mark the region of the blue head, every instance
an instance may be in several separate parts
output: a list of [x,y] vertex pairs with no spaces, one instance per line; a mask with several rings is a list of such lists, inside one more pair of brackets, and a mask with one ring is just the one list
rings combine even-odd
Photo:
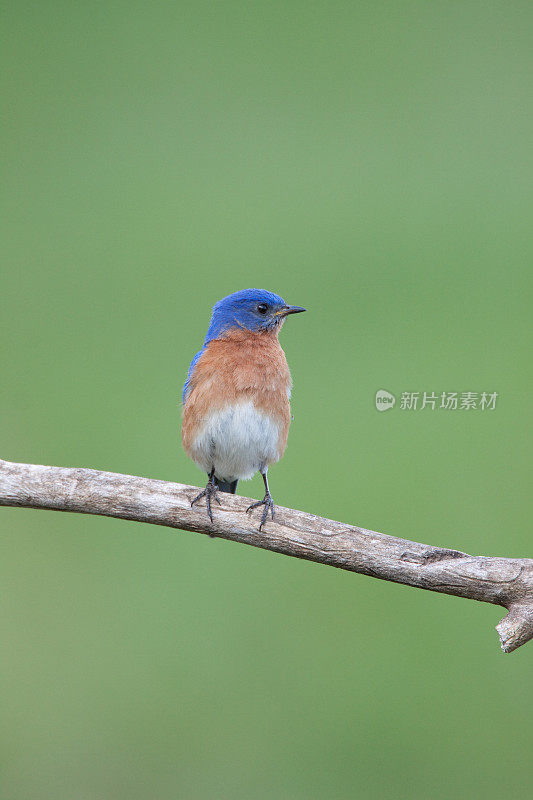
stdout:
[[272,330],[281,325],[287,315],[304,311],[303,307],[287,305],[281,297],[265,290],[255,289],[248,289],[236,292],[224,298],[215,304],[212,315],[204,346],[212,340],[220,337],[224,332],[234,328],[257,332]]
[[234,329],[241,329],[253,332],[264,332],[278,328],[289,314],[306,311],[303,307],[289,305],[279,296],[266,290],[254,289],[246,289],[234,293],[224,298],[215,304],[207,333],[202,350],[196,355],[191,363],[184,388],[183,395],[184,402],[187,394],[190,377],[198,360],[204,349],[211,341],[220,337],[227,331]]

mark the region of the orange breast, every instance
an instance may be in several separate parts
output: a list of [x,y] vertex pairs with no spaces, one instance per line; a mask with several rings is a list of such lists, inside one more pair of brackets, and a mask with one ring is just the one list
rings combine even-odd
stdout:
[[258,333],[237,329],[229,332],[223,337],[210,342],[197,363],[190,381],[190,389],[183,409],[182,438],[184,447],[187,452],[198,432],[213,411],[235,403],[252,401],[256,408],[273,418],[279,426],[279,457],[285,451],[290,421],[290,407],[289,398],[291,386],[291,378],[285,355],[278,340],[276,332]]

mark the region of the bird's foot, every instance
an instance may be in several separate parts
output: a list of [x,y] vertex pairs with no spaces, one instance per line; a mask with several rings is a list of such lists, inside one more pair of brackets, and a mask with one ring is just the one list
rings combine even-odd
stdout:
[[198,501],[204,497],[206,498],[206,504],[207,512],[212,523],[214,522],[211,505],[212,498],[220,505],[220,500],[218,496],[218,490],[214,480],[210,479],[207,484],[205,489],[198,494],[191,502],[191,507]]
[[260,531],[267,518],[270,509],[272,519],[274,519],[275,510],[275,506],[272,498],[269,491],[267,492],[262,500],[254,503],[249,506],[246,511],[249,513],[254,509],[263,505],[264,505],[264,508],[259,528]]

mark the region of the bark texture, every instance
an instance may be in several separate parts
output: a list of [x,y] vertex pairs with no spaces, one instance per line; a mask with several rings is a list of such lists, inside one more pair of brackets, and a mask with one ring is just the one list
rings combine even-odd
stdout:
[[0,505],[57,510],[117,517],[212,535],[386,580],[502,606],[509,611],[497,626],[503,652],[512,652],[533,637],[533,559],[477,556],[402,539],[291,509],[277,507],[275,521],[268,519],[259,533],[257,515],[245,514],[251,499],[225,494],[221,496],[222,506],[214,505],[214,524],[210,522],[202,504],[191,508],[190,502],[200,490],[196,487],[139,477],[79,468],[68,468],[12,463],[0,460]]

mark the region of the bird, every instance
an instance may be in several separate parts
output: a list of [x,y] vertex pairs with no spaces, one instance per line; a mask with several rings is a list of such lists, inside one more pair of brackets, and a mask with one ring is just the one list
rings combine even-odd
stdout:
[[213,500],[220,504],[218,491],[234,494],[239,480],[247,480],[260,471],[266,492],[263,499],[247,507],[248,514],[263,505],[259,531],[265,523],[269,512],[274,520],[275,508],[268,484],[268,467],[280,459],[285,451],[291,418],[290,401],[292,382],[285,354],[278,340],[278,335],[287,317],[305,311],[304,307],[287,304],[278,294],[262,289],[245,289],[233,293],[215,303],[203,346],[191,361],[183,389],[181,438],[185,452],[208,476],[207,486],[191,501],[191,507],[205,496],[207,514],[213,524]]

